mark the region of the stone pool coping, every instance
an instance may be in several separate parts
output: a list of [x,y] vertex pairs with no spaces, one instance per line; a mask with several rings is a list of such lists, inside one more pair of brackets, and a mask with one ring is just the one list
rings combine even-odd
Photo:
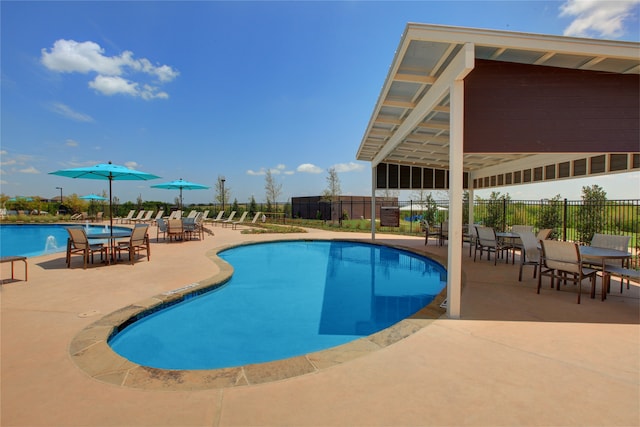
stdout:
[[[139,301],[108,314],[80,331],[70,343],[69,352],[74,363],[89,376],[99,381],[119,386],[149,390],[185,391],[224,388],[265,383],[313,373],[363,356],[391,345],[426,327],[446,313],[446,309],[440,307],[446,296],[446,286],[432,302],[410,317],[376,333],[342,345],[300,356],[275,361],[229,368],[202,370],[172,370],[147,367],[132,362],[115,353],[108,344],[108,339],[120,326],[139,314],[168,303],[179,301],[197,291],[222,286],[233,276],[233,267],[216,255],[220,252],[235,247],[265,242],[244,242],[210,249],[205,255],[221,270],[217,274],[201,281]],[[342,239],[301,239],[320,241],[345,241],[386,246],[425,256],[445,266],[445,259],[431,254],[427,255],[414,249],[398,245],[383,244],[373,241]]]

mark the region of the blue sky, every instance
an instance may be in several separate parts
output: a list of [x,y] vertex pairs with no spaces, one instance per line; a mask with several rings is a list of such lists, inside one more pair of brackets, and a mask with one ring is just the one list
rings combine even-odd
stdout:
[[[265,200],[265,171],[269,169],[282,190],[281,201],[294,196],[319,195],[327,188],[327,169],[336,167],[344,195],[370,195],[370,165],[354,159],[403,30],[411,22],[636,41],[640,38],[639,19],[640,1],[570,1],[440,1],[222,2],[210,1],[188,2],[1,2],[1,192],[7,195],[54,197],[62,186],[64,194],[100,193],[108,188],[104,181],[63,178],[47,174],[59,169],[114,162],[163,177],[159,181],[114,183],[114,195],[123,201],[136,199],[174,201],[176,191],[150,189],[150,185],[181,178],[213,187],[219,175],[224,176],[232,198],[245,203],[252,195],[259,203]],[[601,184],[610,198],[640,198],[637,173],[589,180],[504,188],[514,199],[551,197],[558,194],[571,199],[579,198],[582,185]],[[214,189],[184,192],[184,203],[213,202]],[[407,201],[410,192],[400,196]]]

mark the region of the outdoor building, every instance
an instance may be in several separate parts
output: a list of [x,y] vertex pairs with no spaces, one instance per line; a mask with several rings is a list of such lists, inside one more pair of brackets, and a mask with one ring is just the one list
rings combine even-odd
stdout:
[[[634,171],[640,170],[640,70],[639,43],[409,23],[403,34],[356,155],[357,160],[371,162],[372,198],[377,190],[394,189],[449,189],[449,200],[459,205],[449,207],[448,286],[448,314],[452,319],[460,317],[461,267],[463,216],[462,210],[463,190],[468,189],[472,201],[474,189],[494,188],[520,184]],[[468,218],[473,218],[473,204],[469,204]]]
[[[367,196],[336,196],[332,202],[321,196],[308,196],[306,197],[291,197],[292,213],[293,218],[310,219],[320,219],[337,221],[341,219],[371,219],[371,197]],[[376,197],[376,217],[380,217],[380,210],[382,206],[398,206],[398,199],[395,197]]]

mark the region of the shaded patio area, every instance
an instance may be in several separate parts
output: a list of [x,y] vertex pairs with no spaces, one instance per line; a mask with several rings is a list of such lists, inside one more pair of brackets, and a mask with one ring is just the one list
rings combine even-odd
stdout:
[[[620,294],[617,284],[606,301],[584,297],[581,305],[576,304],[574,290],[551,290],[545,281],[541,295],[536,295],[537,280],[531,277],[531,268],[525,269],[524,280],[518,283],[518,265],[471,260],[463,250],[461,320],[414,317],[415,331],[389,345],[359,354],[335,352],[335,362],[306,374],[256,384],[191,391],[166,388],[152,390],[115,385],[91,378],[73,362],[69,344],[83,328],[128,305],[214,276],[221,271],[209,258],[212,249],[240,243],[284,238],[327,239],[343,238],[368,240],[368,234],[322,232],[314,230],[298,235],[245,235],[228,228],[217,227],[213,237],[177,244],[154,243],[150,262],[66,269],[63,253],[30,259],[29,281],[2,284],[2,367],[1,424],[5,426],[140,426],[144,425],[205,426],[290,425],[302,426],[387,425],[637,425],[640,415],[640,298],[637,284]],[[377,234],[377,242],[419,250],[446,263],[447,246],[425,245],[423,238]]]

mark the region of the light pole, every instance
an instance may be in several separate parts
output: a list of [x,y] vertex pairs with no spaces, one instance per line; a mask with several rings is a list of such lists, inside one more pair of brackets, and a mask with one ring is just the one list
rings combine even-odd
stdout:
[[225,180],[224,178],[221,179],[222,195],[222,210],[224,213],[225,209],[225,192],[224,188]]
[[60,190],[60,204],[64,203],[63,202],[63,188],[61,187],[57,187],[55,188]]

